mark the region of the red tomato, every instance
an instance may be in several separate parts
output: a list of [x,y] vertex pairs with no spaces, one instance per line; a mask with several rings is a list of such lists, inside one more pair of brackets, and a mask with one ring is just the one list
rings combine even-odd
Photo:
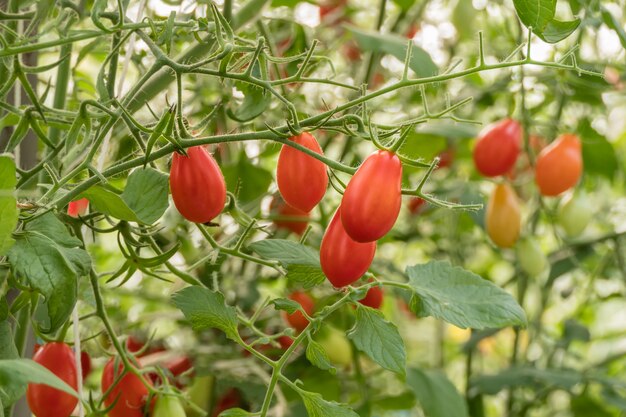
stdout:
[[73,201],[68,204],[67,214],[72,217],[76,218],[80,216],[84,216],[86,213],[89,205],[89,201],[86,197],[78,200]]
[[370,242],[380,239],[393,227],[399,213],[401,205],[401,195],[402,165],[397,155],[386,150],[379,150],[370,155],[359,168],[348,184],[344,193],[341,204],[341,220],[346,232],[355,242]]
[[369,90],[376,90],[385,83],[385,77],[381,72],[377,71],[373,76],[368,86]]
[[488,202],[486,210],[486,219],[485,223],[487,232],[492,241],[497,245],[504,248],[508,248],[513,246],[519,237],[521,226],[521,217],[519,204],[517,196],[515,192],[511,186],[507,184],[498,184],[494,190]]
[[409,39],[410,39],[414,38],[417,33],[419,32],[420,28],[420,26],[414,23],[407,29],[406,33],[406,37]]
[[[143,349],[144,349],[145,343],[144,343],[136,337],[131,335],[126,340],[126,347],[129,353],[136,353]],[[143,353],[139,355],[134,356],[139,357],[143,356],[148,353],[148,349],[146,349]]]
[[140,378],[134,374],[123,370],[123,365],[120,360],[117,369],[114,375],[114,366],[115,358],[111,358],[107,363],[104,368],[101,381],[101,386],[103,394],[107,392],[113,383],[118,379],[119,375],[123,375],[116,385],[110,391],[104,400],[105,405],[109,408],[114,402],[115,404],[108,414],[109,417],[143,417],[149,392],[147,387],[143,384]]
[[[40,384],[28,384],[26,396],[29,407],[33,414],[37,417],[69,417],[76,406],[78,402],[78,398],[46,385]],[[49,370],[75,390],[77,389],[77,384],[78,378],[74,354],[70,347],[63,343],[54,342],[43,345],[34,355],[33,360]]]
[[83,380],[90,374],[92,367],[90,355],[85,351],[81,351],[81,364],[82,374]]
[[409,203],[409,209],[411,213],[415,215],[419,213],[423,210],[426,203],[426,200],[423,199],[419,197],[412,197]]
[[343,16],[339,16],[342,14],[342,9],[347,5],[347,0],[325,0],[319,7],[319,13],[320,21],[330,21],[327,23],[339,23],[339,22]]
[[309,213],[300,210],[290,206],[283,201],[279,196],[274,196],[270,205],[270,211],[272,215],[280,217],[293,218],[292,220],[281,220],[275,219],[274,222],[277,228],[287,229],[298,235],[302,235],[307,227],[309,219]]
[[[305,212],[310,212],[324,196],[328,183],[328,177],[325,164],[317,159],[303,152],[288,145],[282,145],[278,160],[276,177],[279,191],[285,202],[295,208]],[[289,139],[294,142],[319,154],[324,155],[317,141],[310,133],[305,132]]]
[[359,300],[360,303],[364,305],[375,309],[379,309],[383,302],[384,292],[381,286],[374,286],[369,289],[366,295],[363,299]]
[[[288,298],[295,301],[301,305],[303,309],[309,316],[313,314],[315,306],[313,299],[307,294],[299,291],[294,291]],[[297,311],[292,314],[288,314],[285,312],[283,312],[283,316],[288,323],[295,329],[300,332],[306,328],[309,323],[308,319],[299,311]]]
[[479,135],[478,139],[473,152],[473,157],[476,168],[483,175],[487,177],[493,177],[505,174],[515,165],[520,151],[522,136],[522,130],[521,125],[516,121],[508,118],[486,127]]
[[322,270],[334,287],[341,287],[349,285],[358,280],[368,269],[374,257],[376,249],[376,241],[364,243],[354,241],[346,232],[341,221],[341,213],[343,209],[340,206],[335,213],[323,237],[320,248],[320,261]]
[[238,390],[234,388],[230,388],[226,393],[224,393],[217,403],[213,412],[212,417],[217,417],[224,411],[228,409],[234,408],[240,405],[241,401],[241,396]]
[[174,152],[170,173],[170,186],[173,199],[176,207],[183,217],[190,221],[198,223],[207,223],[216,217],[223,209],[226,199],[226,187],[223,175],[216,161],[202,146],[187,148],[188,157]]
[[345,56],[348,60],[352,62],[359,61],[361,58],[361,51],[356,42],[350,42],[345,44],[343,48],[343,52]]
[[169,360],[163,366],[170,371],[173,376],[178,376],[192,369],[193,368],[193,364],[191,360],[188,356],[179,356],[181,357],[176,357]]
[[575,186],[581,177],[583,165],[581,150],[581,144],[579,138],[573,134],[563,134],[547,147],[543,149],[537,158],[535,168],[535,178],[541,194],[545,196],[556,196]]
[[283,335],[278,338],[278,341],[280,345],[283,350],[287,350],[292,344],[293,346],[294,340],[293,338],[289,336]]
[[439,169],[443,168],[447,168],[451,166],[451,165],[454,160],[455,152],[453,148],[448,148],[440,153],[439,156],[440,160],[439,164],[437,168]]

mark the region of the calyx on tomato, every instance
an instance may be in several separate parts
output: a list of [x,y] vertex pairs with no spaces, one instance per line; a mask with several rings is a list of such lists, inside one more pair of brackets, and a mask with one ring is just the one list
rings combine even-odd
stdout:
[[[117,369],[113,370],[116,364],[115,358],[111,358],[107,363],[104,368],[101,381],[101,386],[103,394],[108,393],[104,399],[104,404],[108,407],[112,407],[108,412],[108,417],[143,417],[146,408],[149,391],[138,376],[131,372],[123,369],[124,367],[120,360],[117,360]],[[112,384],[117,381],[115,385]]]
[[[36,417],[69,417],[76,406],[78,402],[77,398],[69,394],[44,384],[28,384],[26,398],[30,409]],[[64,343],[52,342],[44,345],[37,350],[33,358],[35,362],[45,367],[75,390],[77,389],[78,375],[75,360],[75,356],[71,348]]]
[[226,184],[220,168],[214,158],[201,146],[187,148],[187,157],[178,153],[174,153],[170,172],[170,187],[174,203],[181,215],[190,221],[198,223],[207,223],[214,219],[223,209],[226,199]]
[[320,259],[321,267],[324,273],[333,286],[338,287],[349,285],[358,280],[368,269],[374,257],[376,249],[376,241],[372,242],[362,243],[354,241],[346,232],[341,221],[341,216],[342,206],[335,213],[323,237],[320,248]]
[[505,248],[513,247],[519,236],[521,227],[521,216],[518,198],[515,192],[511,186],[507,184],[497,184],[489,199],[486,211],[486,229],[489,236],[494,243],[499,246]]
[[[299,291],[294,291],[288,298],[301,305],[303,310],[310,316],[314,313],[315,305],[314,300],[306,293]],[[295,329],[300,332],[308,326],[309,322],[302,312],[298,310],[291,314],[283,312],[283,316],[288,323]]]
[[522,138],[522,126],[516,121],[508,118],[488,126],[480,133],[473,151],[473,157],[476,168],[483,176],[492,177],[503,175],[510,171],[516,163],[520,151]]
[[[328,184],[328,176],[325,163],[291,146],[284,144],[281,149],[278,160],[276,177],[279,191],[285,202],[289,205],[304,212],[309,212],[318,204],[325,194]],[[322,149],[315,138],[308,131],[288,139],[318,154],[323,155]]]
[[581,177],[583,166],[580,138],[573,134],[564,134],[559,137],[547,147],[543,149],[537,158],[535,168],[535,179],[541,194],[545,196],[556,196],[574,187]]
[[344,193],[341,204],[341,220],[347,234],[356,242],[371,242],[380,239],[393,227],[400,211],[402,197],[401,192],[402,170],[402,163],[395,153],[385,150],[379,150],[367,157],[349,182]]

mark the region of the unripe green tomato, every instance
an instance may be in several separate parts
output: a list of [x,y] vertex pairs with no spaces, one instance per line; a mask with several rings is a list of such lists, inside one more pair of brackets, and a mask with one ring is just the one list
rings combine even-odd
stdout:
[[[210,402],[214,379],[212,375],[206,375],[204,376],[199,376],[195,377],[187,391],[187,395],[190,402],[194,404],[198,407],[208,412],[210,407]],[[189,407],[187,411],[192,410]]]
[[352,348],[344,332],[335,328],[327,325],[322,331],[320,337],[315,339],[323,348],[327,354],[329,359],[332,364],[338,367],[349,367],[352,362]]
[[152,415],[152,417],[187,417],[184,409],[179,398],[174,396],[168,395],[163,395],[157,399]]
[[578,193],[570,196],[563,201],[558,211],[558,223],[569,237],[575,237],[580,235],[584,230],[590,221],[593,215],[593,209],[590,201],[586,195],[581,193]]
[[521,269],[531,277],[535,277],[539,275],[548,268],[548,262],[547,258],[541,249],[537,241],[531,237],[526,237],[517,243],[517,258]]

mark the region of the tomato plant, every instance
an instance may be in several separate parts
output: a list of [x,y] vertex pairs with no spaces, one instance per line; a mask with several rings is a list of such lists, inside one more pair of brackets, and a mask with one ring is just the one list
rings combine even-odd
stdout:
[[226,417],[476,417],[619,416],[626,413],[623,369],[626,326],[619,319],[625,303],[626,136],[624,0],[587,1],[334,0],[112,1],[7,1],[0,8],[0,415],[5,417],[54,416],[121,417],[175,415]]

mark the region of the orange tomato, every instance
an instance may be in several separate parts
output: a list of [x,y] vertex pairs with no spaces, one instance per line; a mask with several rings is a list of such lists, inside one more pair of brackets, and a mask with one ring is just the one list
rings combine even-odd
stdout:
[[580,139],[575,134],[563,134],[541,152],[536,160],[535,171],[535,179],[541,194],[545,196],[556,196],[574,187],[579,180],[582,174],[583,165]]

